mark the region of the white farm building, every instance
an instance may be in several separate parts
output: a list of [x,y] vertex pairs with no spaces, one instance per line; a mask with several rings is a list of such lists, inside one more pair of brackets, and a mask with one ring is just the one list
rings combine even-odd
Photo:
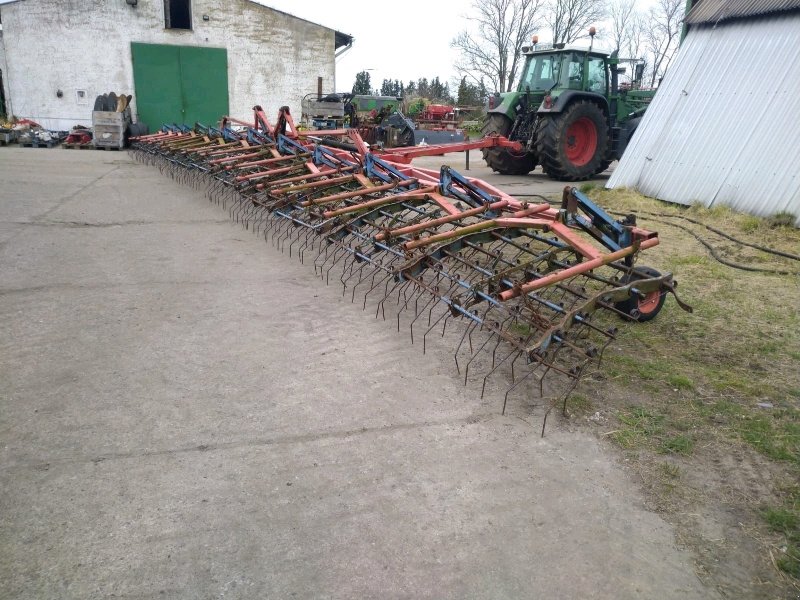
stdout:
[[95,96],[108,92],[133,94],[132,109],[137,118],[154,129],[164,122],[213,122],[225,114],[247,118],[254,104],[261,104],[271,116],[283,104],[299,111],[301,96],[319,89],[335,89],[335,56],[350,47],[353,38],[334,30],[290,15],[249,0],[0,0],[0,74],[7,115],[32,119],[49,129],[67,129],[76,123],[89,125]]

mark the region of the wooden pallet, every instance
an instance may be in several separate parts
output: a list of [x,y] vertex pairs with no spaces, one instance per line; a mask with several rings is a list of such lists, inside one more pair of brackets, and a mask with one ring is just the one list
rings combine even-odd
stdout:
[[60,146],[65,149],[94,149],[93,143],[91,141],[89,142],[80,144],[70,143],[64,143]]
[[20,143],[20,146],[24,147],[35,148],[53,148],[61,142],[57,140],[52,141],[48,142],[35,141],[31,142]]
[[95,146],[95,149],[100,150],[107,150],[118,151],[124,149],[116,146]]

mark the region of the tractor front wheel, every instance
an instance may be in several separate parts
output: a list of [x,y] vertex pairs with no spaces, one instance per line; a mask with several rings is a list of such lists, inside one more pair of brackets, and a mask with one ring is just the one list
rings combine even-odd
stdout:
[[[659,290],[655,290],[644,295],[644,297],[633,296],[626,300],[616,303],[615,308],[624,314],[624,318],[639,322],[645,322],[654,319],[662,309],[665,299],[665,293]],[[620,281],[620,285],[626,285],[632,282],[645,278],[654,278],[662,276],[660,272],[650,267],[643,266],[636,269],[636,273],[630,274],[625,274]]]
[[589,101],[576,101],[560,114],[546,116],[540,115],[536,136],[536,147],[544,171],[552,178],[564,181],[574,181],[585,180],[602,171],[607,164],[608,142],[608,127],[605,115],[598,105]]
[[[537,162],[535,154],[526,153],[518,154],[512,152],[506,148],[497,147],[482,149],[483,158],[487,165],[493,170],[505,175],[525,175],[535,168]],[[513,124],[509,118],[501,114],[489,114],[482,129],[483,136],[496,134],[503,136],[508,136]]]

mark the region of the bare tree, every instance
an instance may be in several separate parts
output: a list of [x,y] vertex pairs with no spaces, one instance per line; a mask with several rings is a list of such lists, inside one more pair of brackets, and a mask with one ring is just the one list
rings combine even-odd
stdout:
[[652,60],[651,87],[654,87],[657,79],[661,80],[678,48],[683,16],[684,0],[658,0],[656,4],[650,11],[650,24],[645,34],[647,48],[651,55]]
[[605,0],[551,0],[548,7],[546,21],[552,30],[554,43],[571,43],[583,37],[588,36],[588,30],[591,25],[595,25],[604,19],[606,15],[606,5]]
[[632,33],[631,29],[635,26],[637,14],[635,7],[635,0],[611,0],[608,11],[611,40],[614,48],[617,52],[622,52],[628,41]]
[[462,31],[451,43],[451,47],[459,50],[461,55],[455,66],[461,77],[466,76],[477,83],[483,78],[489,80],[497,91],[512,91],[522,60],[522,46],[530,42],[532,35],[538,29],[542,0],[474,0],[472,6],[472,14],[466,18],[474,24],[473,31]]

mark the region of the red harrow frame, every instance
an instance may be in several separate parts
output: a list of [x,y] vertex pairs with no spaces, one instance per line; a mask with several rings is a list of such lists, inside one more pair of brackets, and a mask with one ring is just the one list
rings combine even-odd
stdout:
[[[220,128],[173,126],[135,140],[132,152],[140,160],[157,165],[178,180],[205,187],[209,197],[229,210],[231,218],[264,237],[276,247],[313,264],[316,271],[328,283],[335,272],[346,294],[366,307],[372,297],[377,318],[395,310],[398,330],[404,317],[410,328],[412,343],[421,337],[424,351],[431,333],[453,338],[455,363],[466,384],[478,369],[482,372],[482,397],[491,381],[506,381],[502,412],[512,391],[549,398],[542,428],[553,405],[567,398],[591,364],[599,364],[605,349],[616,338],[618,317],[642,321],[652,319],[662,307],[666,293],[675,293],[673,276],[635,265],[641,252],[658,244],[657,233],[637,228],[632,217],[617,222],[574,187],[565,187],[560,206],[521,201],[481,180],[465,177],[446,166],[437,172],[406,164],[416,155],[445,153],[439,148],[393,150],[385,154],[372,153],[354,130],[297,131],[286,107],[273,127],[258,106],[253,124],[224,118]],[[513,144],[502,137],[467,143],[470,148]]]

